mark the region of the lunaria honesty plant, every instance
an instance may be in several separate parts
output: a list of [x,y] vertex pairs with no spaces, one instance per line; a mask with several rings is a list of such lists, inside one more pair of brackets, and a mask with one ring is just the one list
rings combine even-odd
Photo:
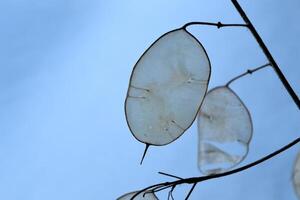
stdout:
[[[185,178],[162,172],[158,173],[177,179],[172,181],[157,183],[135,192],[124,195],[118,200],[147,198],[147,194],[153,195],[164,190],[169,190],[168,199],[174,199],[172,193],[180,184],[193,185],[184,199],[188,200],[198,183],[235,174],[256,166],[282,153],[300,142],[300,137],[271,153],[259,159],[240,167],[233,169],[247,156],[253,130],[251,118],[248,110],[242,101],[229,87],[231,83],[247,75],[268,67],[273,68],[276,74],[295,104],[300,110],[300,100],[279,67],[258,33],[237,0],[230,0],[245,23],[240,24],[232,23],[228,24],[207,22],[188,22],[182,28],[171,31],[163,35],[152,44],[139,59],[132,72],[125,102],[125,111],[127,123],[131,132],[135,138],[146,145],[142,160],[147,150],[150,145],[159,146],[168,144],[176,140],[191,126],[199,110],[198,127],[199,134],[198,163],[199,169],[206,175],[195,177]],[[225,86],[214,88],[206,94],[208,83],[210,79],[210,63],[207,55],[203,47],[197,39],[185,29],[192,25],[214,26],[218,28],[229,27],[235,27],[246,28],[253,36],[267,59],[267,63],[259,67],[248,70],[230,80]],[[300,159],[298,155],[293,174],[294,186],[298,196],[300,196]]]
[[204,100],[198,115],[198,166],[201,172],[205,174],[213,174],[226,171],[232,168],[238,164],[246,157],[253,131],[251,117],[249,111],[239,97],[227,86],[212,88],[207,94]]
[[[138,194],[135,198],[135,200],[158,200],[158,199],[154,193],[153,192],[145,191],[145,192]],[[122,196],[116,199],[119,200],[128,200],[132,199],[132,197],[138,192],[132,192],[125,194]]]
[[300,199],[300,152],[299,152],[296,158],[293,171],[292,176],[293,183],[295,192],[297,195],[298,199]]
[[183,28],[168,32],[159,38],[148,48],[135,65],[131,75],[125,103],[125,112],[128,125],[132,133],[137,140],[146,144],[145,150],[142,161],[149,145],[159,146],[168,144],[174,141],[182,135],[192,124],[196,117],[203,99],[206,93],[210,76],[210,62],[205,50],[201,44],[196,38]]

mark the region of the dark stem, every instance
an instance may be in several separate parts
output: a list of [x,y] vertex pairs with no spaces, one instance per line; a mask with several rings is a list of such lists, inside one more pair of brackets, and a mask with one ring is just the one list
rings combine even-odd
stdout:
[[289,94],[291,96],[295,103],[298,107],[299,110],[300,108],[300,101],[297,95],[292,88],[281,71],[279,67],[271,54],[261,38],[257,32],[255,28],[243,10],[237,1],[238,0],[232,0],[232,2],[235,7],[244,21],[259,45],[267,58],[271,64],[276,73],[284,86]]
[[245,72],[233,78],[229,81],[228,81],[226,85],[227,87],[233,82],[241,78],[246,75],[251,74],[266,67],[271,66],[271,65],[272,64],[268,63],[266,64],[265,64],[259,67],[253,69],[249,69]]
[[[287,150],[293,146],[300,142],[300,137],[290,143],[268,155],[256,161],[242,167],[226,172],[218,174],[216,174],[204,177],[199,177],[199,180],[200,181],[222,177],[234,174],[248,169],[266,161]],[[200,179],[204,179],[202,180],[200,180]]]
[[168,194],[168,200],[172,199],[173,200],[174,200],[173,194],[172,194],[175,188],[175,186],[172,186],[172,187]]
[[260,164],[270,159],[287,150],[293,146],[300,142],[300,137],[290,143],[268,155],[258,160],[236,169],[218,174],[214,174],[206,176],[187,178],[178,180],[171,182],[164,182],[149,186],[141,190],[134,195],[131,199],[132,200],[137,196],[143,192],[149,190],[151,190],[151,188],[155,188],[158,189],[159,187],[163,188],[167,188],[176,186],[182,184],[193,184],[208,180],[227,176],[241,172]]
[[174,187],[172,185],[168,185],[163,187],[162,186],[158,186],[158,187],[153,189],[154,194],[155,193],[166,189],[172,187],[170,188]]
[[162,172],[158,172],[159,174],[167,176],[178,179],[183,179],[183,178],[173,175],[166,173]]
[[197,184],[198,183],[194,183],[188,194],[185,199],[185,200],[189,200],[188,199],[192,193]]
[[220,22],[216,23],[206,22],[190,22],[188,23],[187,23],[181,28],[185,29],[189,26],[194,25],[201,25],[216,26],[217,28],[228,27],[247,27],[247,25],[245,24],[224,24]]

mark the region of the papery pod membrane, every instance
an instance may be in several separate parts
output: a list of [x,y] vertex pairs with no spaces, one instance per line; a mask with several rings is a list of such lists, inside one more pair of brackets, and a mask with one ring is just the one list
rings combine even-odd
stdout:
[[[154,193],[150,192],[144,193],[146,192],[142,192],[142,193],[135,197],[134,200],[158,200],[158,199]],[[128,193],[116,199],[119,200],[131,200],[132,198],[137,192],[132,192]]]
[[247,108],[238,96],[228,87],[224,86],[225,87],[217,87],[209,91],[206,95],[198,115],[198,166],[201,172],[205,174],[212,174],[224,172],[232,168],[241,162],[245,158],[248,153],[249,144],[251,140],[253,131],[251,116]]
[[128,125],[132,133],[136,139],[148,145],[165,145],[175,140],[183,134],[191,125],[195,119],[206,92],[210,75],[210,63],[204,48],[196,38],[184,29],[176,29],[165,34],[153,43],[140,58],[136,64],[131,75],[129,86],[125,103],[125,112]]
[[298,153],[294,166],[292,178],[293,180],[294,189],[299,200],[300,198],[300,153]]

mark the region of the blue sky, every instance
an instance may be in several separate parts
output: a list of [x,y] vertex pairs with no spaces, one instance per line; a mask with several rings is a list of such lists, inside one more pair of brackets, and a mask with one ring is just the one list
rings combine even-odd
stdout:
[[[162,181],[172,180],[157,174],[158,170],[184,177],[197,176],[201,175],[197,168],[197,135],[195,123],[178,141],[164,147],[150,148],[143,165],[139,164],[144,145],[136,141],[127,127],[123,107],[130,74],[134,64],[146,48],[159,36],[190,21],[205,21],[231,23],[242,22],[229,0],[171,1],[147,1],[129,0],[125,1],[83,0],[46,0],[42,1],[26,0],[1,0],[0,5],[0,146],[0,199],[11,200],[79,200],[114,199],[123,194]],[[232,87],[245,103],[251,112],[254,125],[254,133],[249,154],[242,164],[253,161],[273,151],[299,136],[300,131],[299,112],[272,69],[266,69],[233,83]],[[296,0],[279,1],[265,0],[239,1],[243,7],[298,95],[300,95],[300,70],[298,66],[300,53],[299,36],[300,2]],[[253,169],[228,177],[199,184],[190,199],[209,199],[280,200],[285,199],[296,200],[291,183],[291,173],[293,161],[300,148],[299,144],[287,152]],[[209,88],[223,84],[234,76],[246,70],[266,63],[266,59],[248,31],[240,28],[229,28],[218,30],[213,27],[203,27],[195,26],[188,29],[203,43],[212,63],[212,75]],[[183,186],[176,188],[177,199],[182,199],[190,187]],[[161,193],[162,200],[166,195]]]

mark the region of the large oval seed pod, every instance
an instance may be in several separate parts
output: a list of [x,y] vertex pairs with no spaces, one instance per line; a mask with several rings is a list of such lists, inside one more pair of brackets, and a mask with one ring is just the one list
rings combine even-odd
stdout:
[[228,87],[224,86],[225,87],[217,87],[209,91],[206,95],[198,115],[198,161],[198,166],[201,172],[205,174],[212,174],[226,171],[232,168],[241,162],[247,156],[250,141],[251,141],[253,130],[251,117],[249,111],[239,97]]
[[300,198],[300,154],[299,152],[295,161],[292,177],[293,181],[294,189],[299,200]]
[[135,138],[141,142],[146,144],[146,147],[153,145],[159,146],[168,144],[180,137],[191,125],[195,119],[203,99],[206,93],[210,75],[210,62],[205,50],[198,40],[183,28],[171,31],[163,35],[148,48],[140,58],[134,67],[131,75],[127,94],[125,102],[125,112],[128,125]]
[[[134,198],[134,200],[158,200],[158,199],[154,193],[152,192],[147,191],[149,192],[144,193],[146,192],[143,192]],[[132,192],[125,194],[118,198],[116,199],[119,200],[131,200],[131,198],[138,192]]]

